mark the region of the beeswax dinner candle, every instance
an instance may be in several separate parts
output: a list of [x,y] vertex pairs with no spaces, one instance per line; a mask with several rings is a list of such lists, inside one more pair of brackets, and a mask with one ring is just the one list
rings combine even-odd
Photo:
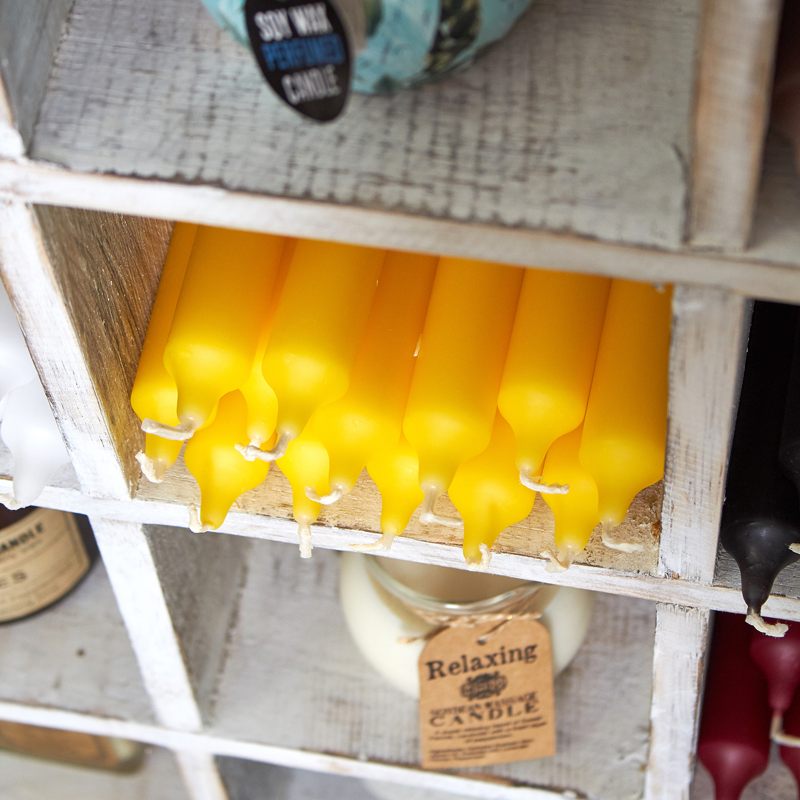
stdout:
[[382,536],[376,546],[388,549],[394,537],[401,534],[406,528],[412,515],[424,499],[419,480],[419,460],[416,452],[404,437],[399,442],[375,455],[367,464],[367,471],[381,494],[381,507],[380,528]]
[[[177,389],[175,381],[164,365],[164,352],[175,309],[194,242],[197,229],[196,225],[177,222],[174,227],[161,278],[152,310],[131,395],[131,405],[140,420],[150,419],[169,426],[178,426],[180,422],[177,413]],[[160,482],[167,471],[178,458],[183,442],[146,433],[144,450],[136,455],[143,473],[152,482]]]
[[343,397],[316,410],[311,422],[315,435],[327,450],[330,460],[330,493],[322,500],[328,504],[350,491],[369,460],[375,455],[397,444],[414,364],[414,355],[423,326],[437,259],[430,256],[389,252],[382,270],[370,315],[354,365],[350,385]]
[[577,275],[543,270],[526,270],[524,277],[498,398],[498,408],[513,429],[516,439],[516,455],[521,478],[535,489],[547,450],[556,439],[579,426],[585,416],[611,281],[607,278]]
[[278,398],[277,432],[279,440],[270,452],[251,447],[242,451],[247,458],[275,459],[280,457],[291,440],[301,434],[313,412],[321,405],[340,398],[348,387],[352,363],[366,323],[385,255],[384,251],[347,245],[303,240],[296,243],[290,266],[283,286],[263,364],[264,376]]
[[451,258],[441,258],[436,275],[403,424],[403,433],[418,455],[420,483],[425,497],[421,518],[422,522],[435,520],[433,505],[438,496],[446,491],[460,463],[482,452],[489,445],[497,404],[497,395],[522,277],[522,269]]
[[[639,491],[662,478],[664,470],[667,412],[667,380],[670,332],[671,292],[641,283],[624,280],[614,280],[611,287],[585,419],[579,454],[582,465],[591,473],[597,483],[600,520],[607,527],[619,526],[632,500]],[[606,536],[605,544],[614,544]]]
[[198,230],[176,307],[164,354],[165,367],[175,380],[178,394],[177,404],[178,426],[143,424],[145,432],[187,440],[198,429],[212,420],[222,396],[241,387],[246,381],[258,343],[259,335],[279,269],[284,240],[274,236],[201,226]]
[[219,409],[212,423],[197,432],[187,444],[183,460],[199,486],[201,500],[199,510],[190,508],[190,527],[194,532],[218,528],[223,522],[231,506],[240,495],[264,482],[269,470],[269,464],[262,462],[246,462],[235,449],[236,443],[241,441],[246,431],[246,408],[244,398],[238,390],[224,396],[219,402]]
[[548,451],[544,467],[542,479],[545,484],[568,486],[569,492],[562,494],[542,494],[543,498],[553,513],[555,550],[553,561],[556,568],[566,568],[585,547],[594,529],[600,521],[597,485],[593,477],[582,465],[579,458],[580,443],[583,430],[582,426],[556,440]]
[[495,418],[492,436],[488,447],[479,455],[462,463],[459,467],[450,486],[449,495],[462,519],[464,535],[463,547],[464,557],[468,564],[488,566],[490,549],[501,532],[510,526],[525,519],[532,510],[535,494],[519,482],[519,474],[515,466],[515,441],[513,431],[503,417],[498,413]]

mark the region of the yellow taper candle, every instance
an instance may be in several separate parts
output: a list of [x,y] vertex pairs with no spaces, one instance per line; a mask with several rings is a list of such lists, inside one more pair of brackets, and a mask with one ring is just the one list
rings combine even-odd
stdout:
[[[174,380],[163,364],[164,350],[197,230],[197,225],[178,222],[174,226],[162,274],[150,318],[131,395],[131,406],[141,421],[148,418],[175,427],[180,422],[177,415],[177,389]],[[180,441],[169,440],[147,433],[145,437],[145,448],[136,457],[146,478],[154,482],[160,482],[167,471],[178,458],[182,445]]]
[[401,534],[405,530],[412,515],[424,498],[419,482],[419,460],[416,452],[404,438],[399,442],[375,455],[367,464],[367,471],[381,494],[382,503],[380,520],[382,535],[381,539],[372,546],[361,549],[389,548],[394,537]]
[[447,489],[459,464],[483,451],[490,441],[496,408],[498,391],[523,273],[522,269],[459,259],[441,258],[437,270],[403,424],[404,435],[419,455],[421,487],[425,495],[421,522],[440,521],[432,511],[437,497]]
[[549,484],[566,485],[570,490],[565,494],[542,494],[543,498],[552,510],[554,521],[554,534],[555,554],[551,557],[556,568],[567,568],[578,554],[584,549],[594,529],[600,521],[597,485],[592,475],[580,464],[579,451],[583,428],[581,426],[556,440],[548,450],[544,465],[543,481]]
[[235,444],[245,436],[246,416],[246,405],[241,393],[237,391],[225,395],[219,402],[217,413],[212,423],[197,432],[187,444],[184,455],[186,466],[196,480],[200,490],[201,501],[199,510],[190,507],[190,528],[196,532],[218,528],[223,522],[231,506],[240,495],[256,487],[266,479],[270,465],[261,461],[250,463],[244,461],[235,449]]
[[310,558],[312,554],[311,526],[319,516],[320,504],[309,499],[305,492],[309,488],[321,494],[327,489],[329,470],[329,461],[327,452],[321,443],[306,432],[289,442],[285,454],[277,461],[278,465],[290,483],[292,490],[293,514],[298,526],[298,533],[301,558]]
[[436,265],[436,257],[391,251],[386,257],[361,345],[354,363],[350,384],[343,398],[317,409],[309,425],[328,451],[330,459],[330,493],[319,500],[326,504],[334,502],[350,491],[369,460],[376,454],[395,445],[400,437],[403,416],[415,360],[414,355],[424,322]]
[[467,563],[484,568],[488,566],[491,548],[498,537],[507,527],[523,520],[530,514],[536,494],[520,483],[515,461],[516,445],[514,433],[508,424],[499,413],[496,415],[490,443],[482,453],[460,465],[449,488],[449,496],[463,520],[464,532],[463,552]]
[[545,489],[538,484],[546,451],[556,439],[580,425],[584,417],[593,375],[611,281],[606,278],[530,269],[525,272],[498,398],[498,407],[514,432],[517,444],[517,462],[521,479],[534,489]]
[[594,477],[598,487],[600,520],[607,528],[621,523],[634,496],[642,489],[663,477],[666,439],[669,342],[670,338],[671,292],[645,284],[624,280],[613,280],[580,446],[580,462]]
[[264,376],[278,397],[277,442],[271,452],[249,447],[242,450],[246,458],[276,459],[282,455],[289,441],[300,435],[315,409],[342,396],[347,388],[353,360],[367,320],[385,252],[368,248],[306,240],[296,242],[290,268],[285,280],[263,364]]
[[199,428],[212,420],[220,397],[241,387],[247,379],[280,264],[284,240],[274,236],[202,226],[198,229],[165,350],[164,364],[175,380],[178,391],[177,409],[180,425],[172,429],[156,425],[147,426],[146,431],[177,439],[187,439]]

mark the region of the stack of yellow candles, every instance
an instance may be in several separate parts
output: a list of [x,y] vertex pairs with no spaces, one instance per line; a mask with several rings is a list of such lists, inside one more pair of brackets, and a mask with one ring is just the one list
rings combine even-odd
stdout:
[[[537,491],[554,512],[553,564],[567,568],[600,524],[607,546],[625,548],[610,533],[623,519],[635,494],[663,476],[666,429],[670,291],[632,282],[279,237],[178,223],[175,227],[130,399],[146,435],[139,461],[146,478],[159,482],[185,449],[184,462],[199,486],[200,507],[190,509],[190,527],[197,531],[219,528],[237,497],[264,481],[274,460],[291,485],[303,557],[311,554],[311,528],[321,509],[347,495],[365,468],[382,495],[381,547],[403,532],[418,508],[420,524],[438,523],[462,528],[466,562],[485,566],[498,535],[530,514]],[[436,500],[447,492],[461,519],[442,518],[435,510]]]

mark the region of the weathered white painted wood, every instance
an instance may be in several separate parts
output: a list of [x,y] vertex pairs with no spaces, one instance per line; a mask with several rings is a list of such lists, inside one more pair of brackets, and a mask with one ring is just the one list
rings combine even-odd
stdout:
[[[212,734],[225,738],[307,749],[402,765],[417,765],[417,704],[387,685],[362,658],[347,634],[338,599],[338,563],[333,553],[317,553],[311,562],[302,562],[288,548],[264,545],[250,549],[248,575],[235,628],[231,631],[228,657],[220,680],[215,711],[207,726]],[[649,604],[599,595],[590,634],[575,662],[557,681],[556,698],[559,737],[557,755],[548,759],[494,767],[483,772],[523,785],[573,791],[593,797],[635,798],[641,795],[643,769],[647,754],[654,607]],[[610,705],[608,698],[619,695],[621,679],[626,702]]]
[[10,100],[7,88],[4,83],[2,73],[0,70],[0,156],[12,158],[20,158],[24,152],[24,143],[21,135],[16,128],[11,108]]
[[90,520],[146,686],[157,718],[163,725],[181,730],[200,730],[201,718],[188,672],[172,622],[150,546],[141,526],[92,516]]
[[183,787],[174,756],[165,750],[155,749],[148,751],[143,767],[133,774],[119,774],[70,766],[29,758],[6,752],[0,752],[0,795],[5,800],[94,800],[180,800],[192,800]]
[[48,708],[62,708],[94,715],[152,723],[155,719],[103,565],[98,562],[83,582],[66,598],[43,614],[12,624],[0,626],[0,700]]
[[765,262],[789,264],[794,267],[795,282],[800,283],[800,176],[796,170],[790,145],[776,134],[770,134],[767,139],[764,157],[763,172],[749,256]]
[[750,304],[743,298],[721,290],[679,286],[674,289],[671,351],[669,374],[669,420],[664,498],[658,574],[709,584],[713,579],[720,519],[725,487],[726,468],[735,418],[749,327]]
[[16,308],[31,353],[46,389],[81,485],[89,492],[128,496],[127,482],[116,456],[102,403],[95,381],[98,376],[91,373],[76,327],[75,313],[85,317],[90,312],[86,307],[70,308],[42,237],[42,231],[32,209],[20,203],[0,203],[0,266],[5,284]]
[[210,754],[187,751],[179,751],[174,754],[185,786],[191,800],[228,800],[228,796],[214,757]]
[[645,783],[645,800],[688,800],[695,762],[695,750],[709,633],[709,611],[664,604],[658,604],[657,609],[655,643],[653,654],[652,700],[650,726],[650,748]]
[[577,0],[538,0],[505,41],[468,70],[431,85],[387,97],[353,97],[343,118],[328,126],[309,125],[273,100],[249,53],[223,32],[190,0],[76,0],[56,57],[30,150],[37,159],[62,163],[74,169],[201,182],[236,189],[514,227],[573,231],[607,239],[677,247],[683,235],[695,47],[699,14],[699,0],[605,0],[588,4]]
[[0,81],[6,84],[9,105],[13,112],[15,126],[25,141],[29,141],[45,91],[53,59],[72,0],[0,0]]
[[[756,298],[800,302],[800,249],[790,224],[792,213],[784,213],[785,224],[777,226],[758,224],[755,239],[769,244],[744,253],[676,252],[601,242],[568,234],[505,228],[496,224],[470,224],[417,215],[403,214],[325,202],[276,197],[226,190],[211,186],[117,176],[84,174],[24,159],[0,160],[0,198],[108,211],[188,221],[288,235],[466,257],[525,266],[545,266],[569,271],[625,277],[658,283],[670,282],[723,287]],[[792,177],[786,172],[785,186],[791,186]],[[793,201],[794,207],[800,208],[800,201]]]
[[706,0],[701,28],[699,65],[694,125],[695,138],[692,159],[692,188],[690,237],[693,245],[740,250],[747,242],[759,180],[763,140],[767,124],[776,39],[782,4],[781,0],[754,3],[749,0]]

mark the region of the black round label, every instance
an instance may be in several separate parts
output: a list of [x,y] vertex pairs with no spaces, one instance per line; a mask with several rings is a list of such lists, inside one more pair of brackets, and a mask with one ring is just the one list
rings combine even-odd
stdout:
[[333,120],[342,112],[350,89],[351,57],[349,42],[340,16],[330,0],[245,0],[245,18],[251,46],[260,67],[270,86],[287,105],[305,116],[321,122]]

